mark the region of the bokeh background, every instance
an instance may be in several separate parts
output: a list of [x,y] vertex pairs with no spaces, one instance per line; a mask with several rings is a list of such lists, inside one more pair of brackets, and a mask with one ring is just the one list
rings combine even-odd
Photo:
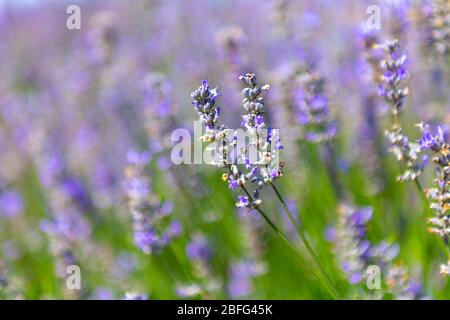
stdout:
[[[135,298],[164,299],[190,298],[197,299],[330,299],[329,294],[255,212],[235,207],[237,192],[227,188],[220,169],[205,165],[172,165],[170,133],[177,128],[192,130],[196,114],[191,105],[190,93],[205,79],[221,93],[222,120],[231,128],[239,127],[242,115],[240,73],[255,72],[260,83],[272,85],[266,97],[267,123],[280,130],[284,149],[281,156],[286,163],[283,177],[276,183],[298,218],[323,265],[344,299],[398,298],[385,283],[390,275],[382,273],[383,289],[370,291],[363,280],[347,279],[339,249],[330,227],[338,224],[343,203],[353,208],[370,207],[374,210],[363,234],[372,243],[396,244],[399,253],[391,263],[402,270],[398,278],[424,297],[443,299],[450,297],[448,278],[439,274],[439,265],[446,260],[438,237],[427,232],[426,209],[413,183],[396,182],[402,166],[388,150],[388,142],[383,133],[389,122],[389,107],[382,99],[372,98],[378,87],[373,83],[364,45],[368,6],[377,4],[381,10],[381,28],[374,33],[382,41],[397,37],[408,55],[407,69],[410,94],[401,120],[412,141],[421,137],[415,123],[447,124],[448,120],[448,59],[430,46],[430,6],[433,1],[272,0],[128,1],[0,1],[0,297],[7,299],[112,299]],[[296,71],[305,64],[323,77],[332,120],[338,131],[325,143],[310,143],[305,137],[303,125],[290,106],[297,95]],[[135,245],[133,216],[130,212],[130,177],[138,173],[129,168],[143,158],[146,165],[147,193],[152,210],[162,217],[157,226],[169,235],[163,249],[149,252]],[[297,246],[302,247],[273,193],[263,191],[264,209]],[[81,7],[81,30],[66,29],[66,7],[72,3]],[[79,265],[81,272],[81,290],[70,290],[66,285],[68,265]],[[432,169],[420,176],[423,186],[432,186]]]

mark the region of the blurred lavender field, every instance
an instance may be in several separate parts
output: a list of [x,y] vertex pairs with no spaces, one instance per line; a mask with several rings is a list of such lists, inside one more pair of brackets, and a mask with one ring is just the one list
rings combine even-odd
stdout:
[[[446,299],[450,297],[450,196],[449,93],[450,67],[450,0],[373,0],[369,1],[293,0],[219,0],[43,1],[0,1],[0,299]],[[281,165],[273,171],[263,165],[225,166],[174,164],[170,155],[175,144],[171,138],[173,131],[183,127],[191,132],[198,117],[206,126],[203,143],[214,141],[229,128],[243,128],[257,134],[254,143],[260,143],[259,129],[279,128]],[[73,3],[81,8],[81,29],[68,30],[66,8]]]

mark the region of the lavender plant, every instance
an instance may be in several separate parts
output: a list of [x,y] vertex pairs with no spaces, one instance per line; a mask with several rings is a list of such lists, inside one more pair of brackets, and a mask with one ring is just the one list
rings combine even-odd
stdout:
[[202,233],[197,233],[192,236],[191,241],[186,246],[186,253],[194,269],[194,274],[197,282],[186,284],[179,284],[176,289],[178,296],[185,298],[190,298],[200,296],[207,299],[217,298],[223,285],[220,279],[216,277],[211,261],[213,257],[214,251],[212,244]]
[[425,41],[426,45],[435,53],[435,56],[447,56],[450,51],[450,5],[448,1],[444,0],[430,0],[425,2],[423,10],[425,15],[425,23],[427,31],[427,36]]
[[[450,260],[450,217],[448,212],[450,208],[449,200],[450,196],[448,188],[450,173],[450,149],[448,131],[443,127],[439,126],[436,132],[432,132],[431,128],[427,125],[419,124],[422,136],[419,142],[421,150],[432,154],[432,160],[435,165],[435,172],[434,187],[425,190],[427,198],[430,199],[430,207],[434,213],[434,216],[428,219],[430,225],[429,232],[438,235],[442,240],[446,248]],[[450,261],[447,264],[441,265],[441,274],[449,276],[449,267]]]
[[[273,158],[281,148],[280,141],[273,137],[270,132],[266,135],[261,134],[265,126],[264,119],[264,98],[260,96],[262,92],[267,91],[270,87],[266,85],[258,87],[255,74],[247,74],[239,77],[246,85],[243,91],[243,106],[247,113],[243,117],[242,126],[247,129],[250,135],[249,143],[241,151],[240,155],[244,161],[246,172],[241,171],[237,165],[237,159],[230,165],[226,161],[229,150],[227,145],[223,144],[221,150],[222,158],[216,165],[227,168],[228,173],[223,175],[223,180],[227,181],[231,189],[241,188],[245,195],[239,195],[236,206],[256,209],[270,226],[296,253],[305,266],[317,276],[334,297],[339,296],[325,272],[302,230],[290,212],[280,193],[272,182],[282,176],[282,166],[274,168],[270,166]],[[261,208],[260,190],[266,185],[270,185],[277,196],[303,242],[319,268],[319,273],[312,268],[299,251],[295,249],[286,237],[264,212]],[[215,106],[218,96],[217,89],[211,89],[205,80],[201,86],[191,94],[193,105],[206,129],[205,133],[202,137],[203,142],[209,142],[218,140],[223,141],[229,133],[229,129],[218,123],[220,108]],[[249,148],[256,148],[257,161],[253,163],[254,159],[249,157],[252,153]],[[256,185],[252,195],[247,188],[248,182]],[[267,147],[274,141],[276,146],[271,150]],[[235,136],[232,142],[236,142]]]
[[144,152],[140,153],[131,151],[128,155],[128,160],[129,164],[125,170],[126,179],[125,186],[128,197],[128,206],[133,219],[134,231],[134,240],[138,248],[143,252],[147,254],[156,253],[160,251],[170,243],[173,239],[181,233],[181,225],[178,221],[174,220],[167,226],[167,217],[172,213],[172,204],[169,202],[161,202],[159,198],[152,192],[151,179],[150,173],[146,167],[149,165],[151,158],[150,152]]
[[405,65],[407,58],[405,54],[400,51],[400,46],[399,41],[396,40],[387,42],[380,47],[385,51],[386,55],[384,59],[382,59],[380,63],[382,71],[381,82],[379,86],[379,93],[391,106],[392,126],[385,132],[391,145],[389,150],[395,155],[398,161],[402,161],[406,167],[405,172],[398,177],[398,181],[414,181],[420,190],[422,189],[418,177],[424,169],[427,162],[427,157],[420,157],[420,147],[417,143],[411,142],[407,136],[403,134],[403,130],[399,118],[399,114],[403,111],[403,107],[409,90],[403,83],[407,75]]
[[[367,230],[367,225],[372,218],[373,213],[373,209],[369,207],[355,208],[347,204],[342,204],[339,209],[339,220],[337,226],[327,230],[326,237],[334,246],[334,251],[339,262],[342,271],[346,274],[348,282],[353,285],[364,284],[367,280],[369,275],[368,270],[370,266],[377,266],[380,270],[382,275],[386,275],[384,293],[389,293],[393,295],[395,299],[420,299],[424,297],[417,282],[408,279],[407,270],[394,264],[394,260],[397,256],[399,252],[399,248],[397,244],[391,244],[384,240],[375,245],[368,239]],[[372,297],[383,298],[376,293]]]

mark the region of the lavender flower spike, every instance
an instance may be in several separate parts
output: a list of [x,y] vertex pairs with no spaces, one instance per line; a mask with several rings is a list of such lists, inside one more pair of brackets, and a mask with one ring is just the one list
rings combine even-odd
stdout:
[[396,156],[397,160],[404,162],[407,168],[403,174],[398,177],[398,181],[407,181],[405,180],[417,181],[417,178],[421,173],[427,163],[427,156],[420,157],[421,147],[416,143],[410,142],[408,137],[404,134],[397,115],[402,112],[405,101],[409,91],[408,87],[402,84],[407,74],[404,65],[406,61],[406,55],[401,52],[398,40],[385,42],[381,47],[386,53],[385,58],[381,60],[380,66],[382,71],[381,82],[379,85],[379,93],[391,106],[391,112],[393,119],[392,127],[385,131],[391,145],[389,150]]
[[381,60],[381,67],[383,71],[383,74],[381,78],[382,83],[379,87],[379,94],[386,99],[393,107],[391,111],[394,116],[401,112],[407,95],[408,95],[409,91],[408,87],[403,87],[402,83],[405,79],[407,75],[404,65],[407,59],[406,55],[399,51],[400,45],[398,40],[395,40],[387,42],[382,46],[383,50],[387,53],[385,59]]
[[171,207],[170,203],[163,203],[151,192],[151,178],[146,168],[149,164],[151,159],[151,154],[148,152],[129,152],[128,157],[128,165],[125,170],[126,179],[125,186],[126,192],[128,196],[128,206],[133,218],[134,230],[134,239],[136,244],[144,253],[148,254],[158,252],[170,243],[173,238],[177,236],[181,231],[181,225],[176,221],[171,222],[167,227],[164,219],[171,213]]
[[[419,144],[423,151],[427,151],[432,153],[433,157],[432,159],[436,167],[436,177],[434,181],[435,186],[424,191],[426,195],[431,201],[430,208],[435,212],[435,216],[429,219],[430,228],[429,232],[438,235],[447,247],[450,247],[450,192],[449,188],[450,178],[450,144],[448,131],[443,127],[438,127],[437,132],[433,133],[428,125],[419,124],[422,134]],[[445,275],[450,275],[448,264],[441,266],[441,273]]]
[[305,128],[304,139],[309,142],[316,143],[320,143],[329,141],[335,137],[338,131],[337,123],[331,119],[331,114],[329,106],[328,99],[325,94],[325,79],[316,71],[308,70],[300,75],[299,80],[301,89],[297,92],[296,97],[298,104],[297,119],[300,124]]
[[[424,297],[421,291],[421,286],[416,282],[409,279],[407,270],[392,263],[399,253],[399,248],[397,244],[391,244],[385,241],[374,244],[369,241],[367,235],[367,225],[372,218],[373,210],[369,207],[355,209],[348,205],[341,205],[339,212],[340,215],[338,225],[327,230],[326,235],[327,240],[334,243],[334,251],[339,261],[342,270],[347,276],[347,281],[353,285],[361,284],[366,280],[368,267],[372,265],[377,265],[386,276],[386,290],[393,295],[395,299],[421,299]],[[381,296],[373,296],[370,298],[381,298]]]
[[192,104],[200,117],[200,121],[204,124],[206,128],[206,132],[202,139],[205,142],[210,142],[216,140],[217,130],[221,131],[225,128],[222,127],[218,127],[218,121],[220,114],[220,108],[216,106],[216,102],[219,95],[217,88],[211,89],[210,88],[206,80],[203,80],[201,85],[198,89],[191,93],[191,96],[193,100]]

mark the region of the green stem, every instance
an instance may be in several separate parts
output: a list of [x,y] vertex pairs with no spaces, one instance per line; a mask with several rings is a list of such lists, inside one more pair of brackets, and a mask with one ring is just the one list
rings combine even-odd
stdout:
[[426,212],[429,212],[430,206],[429,202],[427,198],[424,190],[420,182],[417,177],[413,180],[413,181],[419,193],[423,203]]
[[318,266],[321,273],[325,278],[332,289],[337,292],[336,288],[320,262],[312,247],[306,237],[302,229],[288,208],[281,194],[273,183],[271,183],[272,188],[280,201],[284,210],[292,224],[295,228],[298,235]]
[[[329,292],[333,299],[339,299],[339,295],[336,289],[328,282],[324,279],[322,275],[315,270],[307,261],[306,259],[292,243],[288,239],[280,230],[270,218],[264,212],[260,207],[254,207],[272,229],[297,256],[301,262],[309,271],[313,273],[314,275],[323,285]],[[253,198],[246,188],[242,185],[241,187],[246,194],[249,199],[252,203],[254,202]]]

